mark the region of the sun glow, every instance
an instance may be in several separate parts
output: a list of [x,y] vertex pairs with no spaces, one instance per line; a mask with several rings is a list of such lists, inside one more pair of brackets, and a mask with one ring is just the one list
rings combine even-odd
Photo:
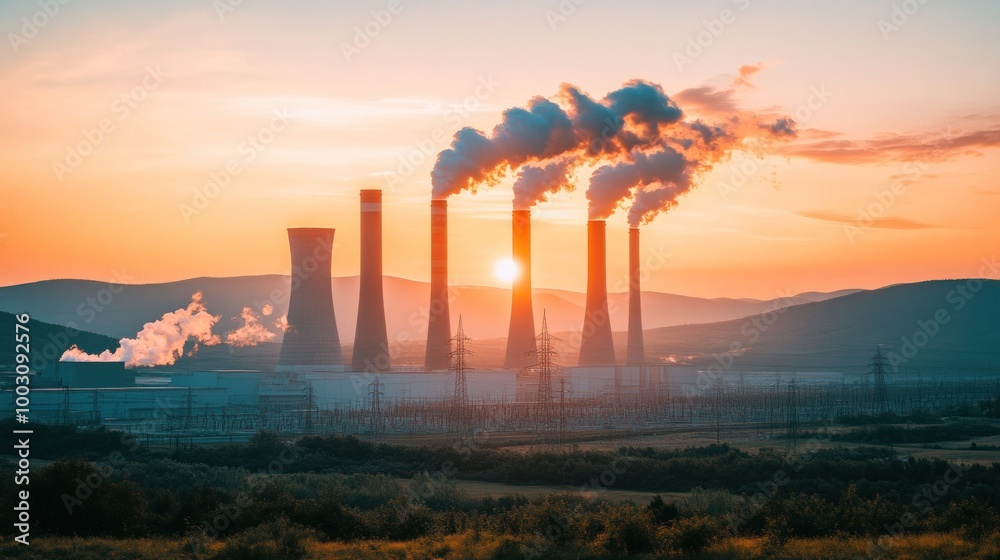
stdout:
[[494,273],[497,279],[507,282],[513,282],[519,274],[519,268],[513,260],[509,258],[505,258],[497,261],[494,267]]

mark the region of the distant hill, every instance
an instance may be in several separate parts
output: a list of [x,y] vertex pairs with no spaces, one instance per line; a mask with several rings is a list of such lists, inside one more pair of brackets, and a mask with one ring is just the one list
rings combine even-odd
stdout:
[[[31,318],[29,322],[30,353],[33,367],[41,367],[44,362],[56,361],[69,346],[75,344],[87,352],[98,353],[104,350],[117,348],[119,344],[117,339],[84,331],[77,331]],[[9,333],[9,341],[0,344],[0,366],[14,366],[16,353],[14,342],[16,319],[15,314],[0,311],[0,332]]]
[[[899,358],[898,363],[908,370],[946,371],[950,368],[982,368],[1000,375],[1000,280],[983,280],[981,289],[969,299],[958,291],[968,280],[941,280],[899,285],[850,294],[831,300],[793,306],[773,314],[715,323],[661,328],[646,331],[645,342],[648,357],[705,365],[717,361],[712,355],[725,353],[739,343],[732,368],[780,366],[805,369],[866,370],[877,345],[882,344],[885,353]],[[935,315],[946,321],[935,328]],[[623,346],[624,337],[615,342]]]
[[[0,288],[0,310],[15,312],[29,311],[35,318],[55,324],[75,324],[90,331],[118,338],[133,336],[146,323],[158,319],[165,313],[186,306],[194,292],[203,292],[203,302],[211,313],[222,316],[215,332],[224,333],[240,325],[232,320],[247,305],[259,310],[267,302],[275,308],[268,323],[287,312],[289,277],[279,275],[221,278],[198,278],[158,284],[127,285],[111,294],[106,283],[86,280],[51,280]],[[643,292],[643,318],[645,328],[724,321],[758,313],[772,307],[772,300],[715,298],[707,299],[654,292]],[[456,286],[451,309],[454,323],[462,313],[467,334],[475,338],[506,337],[510,305],[510,290],[478,286]],[[426,336],[426,312],[429,294],[429,284],[387,276],[384,280],[387,323],[390,339],[404,337],[410,340],[423,340]],[[538,289],[533,292],[536,321],[540,325],[542,310],[546,310],[550,328],[553,332],[579,329],[582,321],[585,294],[561,290]],[[358,276],[333,278],[335,310],[341,342],[353,342],[359,284]],[[610,304],[617,310],[612,315],[612,330],[627,329],[627,293],[609,294]],[[826,294],[811,293],[790,298],[790,303],[799,304],[854,293],[856,289]]]
[[[644,320],[647,326],[699,313],[702,317],[750,308],[748,316],[718,322],[650,328],[645,331],[647,357],[651,360],[706,366],[736,347],[729,370],[778,368],[799,370],[865,371],[876,346],[882,343],[885,353],[907,359],[903,368],[931,373],[972,368],[1000,376],[1000,281],[985,281],[970,300],[957,291],[968,280],[949,280],[897,285],[870,291],[850,291],[834,299],[812,302],[829,294],[803,294],[779,303],[753,300],[702,300],[666,294],[644,293]],[[142,323],[187,303],[192,292],[200,289],[211,312],[236,315],[243,305],[263,300],[271,290],[287,290],[287,277],[270,276],[220,279],[197,279],[165,284],[126,287],[103,312],[95,313],[89,325],[68,300],[86,301],[81,289],[95,295],[105,284],[76,281],[54,281],[0,289],[0,302],[15,297],[6,290],[21,289],[16,295],[38,298],[16,306],[28,309],[37,304],[43,313],[32,312],[32,351],[63,353],[65,327],[39,321],[47,308],[63,320],[72,320],[85,329],[98,324],[119,324],[133,333]],[[494,336],[475,336],[471,361],[476,368],[499,367],[502,360],[510,295],[503,290],[485,287],[459,287],[453,311],[462,313],[469,333],[473,326]],[[280,343],[271,343],[249,348],[204,345],[197,354],[180,358],[175,369],[238,368],[271,370],[276,365]],[[558,364],[575,365],[577,349],[572,343],[582,309],[582,294],[557,290],[538,290],[535,295],[536,309],[547,308],[550,327],[560,338]],[[423,360],[423,330],[398,311],[390,313],[390,339],[394,329],[412,329],[413,338],[394,347],[394,364],[421,364]],[[427,285],[398,279],[386,279],[387,308],[393,309],[393,302],[425,299]],[[118,339],[84,331],[68,339],[90,353],[117,348]],[[346,309],[351,297],[342,295],[337,308],[345,355],[349,359],[355,309]],[[624,304],[614,323],[616,349],[622,358],[625,346]],[[335,279],[338,294],[357,292],[357,278]],[[14,316],[0,311],[0,328],[13,333]],[[13,361],[13,347],[0,344],[0,365]],[[935,315],[946,320],[925,343],[922,326],[933,333]],[[657,316],[652,310],[664,312],[672,305],[675,313],[670,319]],[[275,302],[276,314],[284,314],[285,305]],[[908,343],[920,348],[911,358]],[[71,297],[52,288],[69,289]],[[40,294],[53,292],[45,301]]]

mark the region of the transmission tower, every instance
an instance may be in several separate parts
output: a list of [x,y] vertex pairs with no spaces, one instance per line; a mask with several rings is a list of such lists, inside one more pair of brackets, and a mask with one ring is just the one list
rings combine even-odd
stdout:
[[561,444],[566,442],[566,436],[568,425],[568,421],[565,404],[565,377],[560,376],[559,416],[558,431],[558,442]]
[[788,384],[786,394],[786,454],[794,454],[798,452],[799,448],[799,426],[798,403],[798,392],[796,379],[793,377]]
[[454,428],[460,435],[469,435],[473,432],[471,420],[468,408],[468,395],[466,374],[471,370],[467,362],[467,356],[473,353],[467,349],[467,344],[471,339],[465,335],[461,316],[459,316],[457,335],[451,339],[454,350],[450,354],[452,369],[455,373],[455,379],[453,397],[453,406]]
[[877,419],[889,411],[887,392],[885,382],[885,357],[881,351],[881,345],[879,345],[870,365],[872,369],[871,372],[874,378],[874,393],[872,415]]
[[722,417],[723,387],[723,380],[721,376],[716,378],[714,384],[714,401],[713,406],[715,414],[716,428],[716,445],[721,444],[721,421]]
[[553,342],[560,339],[548,334],[546,313],[543,309],[543,320],[540,334],[536,338],[536,349],[533,353],[537,358],[537,366],[539,373],[538,395],[536,407],[537,417],[543,431],[547,432],[552,429],[552,375],[558,369],[552,360],[556,353],[553,347]]
[[307,400],[305,412],[305,428],[307,432],[311,433],[313,428],[313,413],[315,397],[312,381],[308,381],[307,394]]
[[369,398],[371,403],[370,420],[370,432],[374,440],[379,442],[383,441],[385,429],[381,405],[382,389],[378,377],[376,375],[369,392]]

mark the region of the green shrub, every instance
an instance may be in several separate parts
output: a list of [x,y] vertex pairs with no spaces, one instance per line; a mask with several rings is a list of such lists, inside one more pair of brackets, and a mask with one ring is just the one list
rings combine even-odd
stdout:
[[282,518],[239,533],[226,541],[223,549],[213,556],[213,560],[297,560],[307,557],[307,544],[316,537],[313,531],[291,523],[286,518]]

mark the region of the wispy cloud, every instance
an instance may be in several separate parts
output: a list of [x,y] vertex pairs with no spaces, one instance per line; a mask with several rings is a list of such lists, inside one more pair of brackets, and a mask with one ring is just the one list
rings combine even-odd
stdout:
[[[871,222],[867,227],[886,229],[907,230],[927,229],[938,227],[934,225],[899,217],[883,216],[885,217],[871,218]],[[857,225],[858,220],[856,217],[830,212],[818,210],[812,211],[803,211],[797,212],[797,215],[808,218],[822,221],[843,224]]]
[[734,89],[720,89],[706,85],[683,90],[674,95],[674,99],[686,109],[692,106],[700,112],[712,114],[737,112],[741,110],[734,98]]
[[738,70],[738,75],[733,81],[733,86],[738,87],[739,86],[749,88],[754,88],[755,86],[749,81],[750,77],[759,72],[764,68],[763,63],[758,63],[756,64],[750,64],[741,66]]
[[888,133],[866,140],[831,139],[811,142],[807,141],[789,145],[782,150],[784,154],[829,163],[856,164],[875,164],[893,162],[924,161],[944,161],[963,156],[982,156],[981,150],[1000,146],[1000,126],[991,128],[976,130],[945,136],[937,134],[904,134]]

